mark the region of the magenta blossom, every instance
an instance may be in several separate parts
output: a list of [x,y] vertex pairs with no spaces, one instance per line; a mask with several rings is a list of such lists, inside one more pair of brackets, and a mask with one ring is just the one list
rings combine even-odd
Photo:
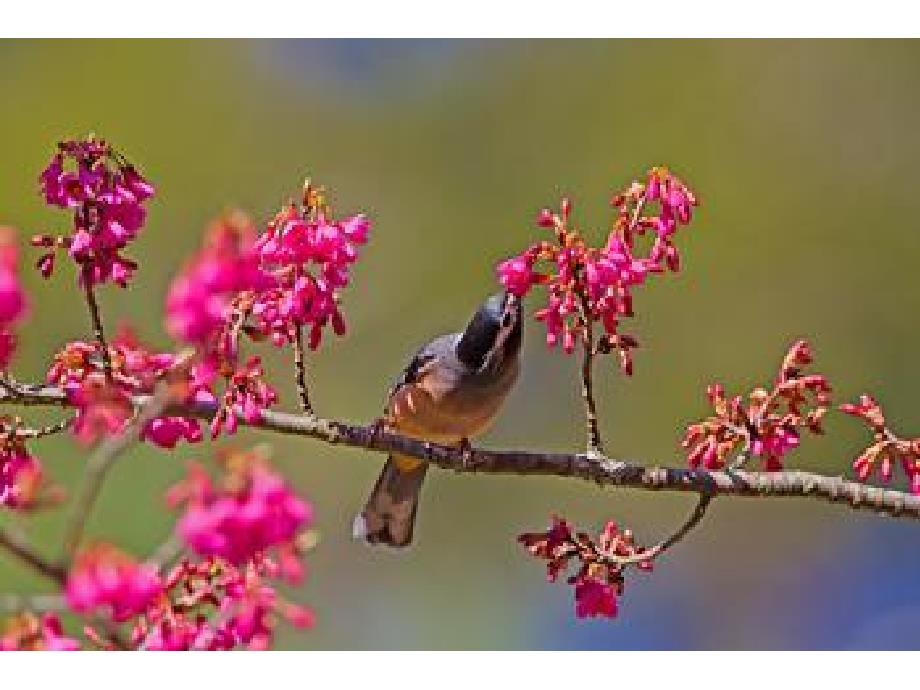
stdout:
[[308,186],[306,192],[307,203],[303,209],[292,205],[279,212],[255,242],[262,269],[274,279],[275,287],[257,294],[252,311],[257,329],[278,345],[293,341],[296,328],[309,327],[309,347],[314,350],[319,346],[324,328],[331,325],[337,335],[345,332],[345,320],[338,306],[339,290],[349,284],[349,267],[358,259],[358,246],[367,243],[371,221],[361,215],[347,217],[342,220],[334,219],[315,192]]
[[185,512],[177,524],[178,532],[194,551],[202,555],[222,557],[234,565],[239,565],[273,548],[291,546],[300,532],[308,525],[312,517],[312,511],[309,505],[297,496],[280,475],[272,472],[257,455],[236,455],[230,462],[230,471],[222,485],[216,486],[199,466],[193,466],[186,480],[173,489],[170,495],[172,502],[186,502]]
[[900,465],[908,482],[909,490],[916,495],[920,495],[920,437],[904,438],[893,432],[888,426],[886,416],[880,404],[870,395],[863,394],[856,403],[843,403],[839,408],[842,412],[860,418],[873,432],[873,442],[853,461],[853,468],[861,481],[866,481],[876,470],[886,482],[892,479],[896,467]]
[[45,613],[40,619],[29,613],[23,613],[15,618],[4,634],[0,638],[0,651],[75,651],[80,649],[79,643],[75,639],[65,636],[59,617],[53,613]]
[[266,561],[257,559],[238,567],[216,557],[207,557],[199,561],[185,558],[168,574],[165,587],[166,595],[148,609],[134,627],[131,640],[136,648],[148,650],[230,650],[241,646],[255,650],[266,649],[271,643],[278,620],[282,618],[298,628],[312,625],[313,616],[310,610],[286,600],[276,591]]
[[617,604],[616,591],[613,585],[601,580],[589,577],[579,578],[575,583],[576,616],[580,618],[595,617],[603,617],[614,618],[617,613]]
[[19,509],[28,508],[34,503],[43,473],[41,464],[37,458],[31,455],[22,443],[14,439],[8,439],[2,446],[0,450],[0,505],[10,508]]
[[117,622],[121,622],[146,610],[163,591],[163,585],[158,575],[156,566],[149,564],[139,564],[127,555],[108,545],[98,545],[81,553],[68,576],[65,591],[68,604],[75,612],[86,613],[101,608]]
[[32,243],[48,250],[39,260],[38,267],[45,277],[51,276],[54,266],[54,253],[57,248],[65,248],[81,269],[79,275],[80,282],[95,285],[111,281],[125,287],[138,265],[121,253],[137,236],[147,218],[144,204],[154,193],[154,188],[126,160],[104,141],[90,137],[84,140],[65,141],[59,144],[57,152],[38,179],[47,204],[73,211],[72,234],[62,237],[36,236]]
[[[572,206],[570,199],[562,198],[559,214],[544,208],[537,217],[538,227],[553,230],[555,242],[542,240],[533,244],[520,254],[500,263],[497,268],[499,280],[507,290],[522,297],[541,284],[546,288],[546,306],[536,310],[535,318],[545,324],[547,344],[552,347],[560,343],[565,353],[572,353],[579,342],[598,353],[617,352],[623,373],[632,373],[631,350],[638,346],[634,338],[621,332],[621,318],[633,316],[633,289],[643,284],[650,274],[679,269],[679,257],[672,239],[678,227],[690,222],[697,199],[680,180],[664,168],[652,168],[644,183],[635,182],[624,192],[615,196],[611,203],[617,210],[617,218],[602,247],[591,247],[583,235],[570,225]],[[635,239],[650,230],[656,235],[651,247],[644,256]],[[604,332],[596,334],[592,327],[597,322]]]
[[[176,354],[153,352],[140,343],[130,330],[124,328],[108,346],[112,367],[112,376],[110,381],[104,371],[98,344],[79,341],[69,343],[55,357],[46,377],[48,383],[61,387],[78,411],[72,429],[79,441],[89,444],[99,438],[118,434],[134,414],[134,396],[153,394],[156,384],[168,375],[175,377]],[[141,437],[162,447],[173,448],[180,439],[193,443],[202,440],[201,424],[196,418],[171,415],[158,417],[142,428]],[[208,386],[185,373],[186,379],[173,383],[185,389],[186,403],[215,402],[214,394]]]
[[751,456],[762,458],[766,471],[782,470],[784,456],[800,445],[802,431],[823,434],[822,421],[830,405],[831,388],[825,376],[818,374],[806,374],[804,370],[812,361],[811,348],[805,340],[799,340],[791,344],[783,359],[772,389],[756,388],[747,395],[747,403],[741,394],[729,398],[721,384],[709,384],[707,394],[714,413],[704,420],[688,425],[681,444],[687,451],[688,464],[692,469],[701,466],[711,470],[720,470],[731,464],[739,466]]
[[264,381],[264,371],[259,357],[251,357],[228,378],[225,391],[218,409],[211,423],[211,435],[214,439],[223,431],[229,434],[235,433],[238,425],[238,416],[242,416],[248,424],[258,423],[262,417],[262,412],[276,402],[277,394],[272,386]]
[[15,324],[24,317],[27,310],[27,303],[25,295],[18,278],[18,249],[15,243],[12,230],[5,228],[0,228],[0,370],[4,370],[8,367],[16,346],[16,337],[12,329]]
[[273,281],[259,269],[259,256],[254,247],[255,230],[250,219],[242,211],[229,212],[211,224],[202,247],[173,281],[169,289],[166,305],[166,327],[174,337],[186,342],[204,346],[213,346],[216,335],[231,322],[233,301],[241,291],[268,289]]

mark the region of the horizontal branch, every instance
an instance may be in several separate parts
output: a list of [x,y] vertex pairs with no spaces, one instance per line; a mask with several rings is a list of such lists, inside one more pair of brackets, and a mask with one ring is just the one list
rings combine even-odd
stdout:
[[[308,437],[328,443],[387,453],[395,452],[428,461],[432,465],[457,472],[571,477],[604,486],[747,497],[797,497],[817,499],[895,517],[920,519],[920,497],[904,492],[865,485],[836,476],[828,476],[797,470],[774,472],[727,471],[721,472],[668,467],[648,467],[638,463],[602,457],[594,458],[586,455],[509,450],[464,449],[421,441],[390,432],[375,425],[362,425],[266,410],[260,423],[249,425],[278,433]],[[66,395],[59,388],[16,384],[15,388],[0,385],[0,404],[49,405],[68,406]],[[174,413],[210,419],[215,411],[214,406],[202,404],[177,408]],[[135,402],[142,407],[149,398],[141,395]],[[247,424],[241,416],[239,424]]]

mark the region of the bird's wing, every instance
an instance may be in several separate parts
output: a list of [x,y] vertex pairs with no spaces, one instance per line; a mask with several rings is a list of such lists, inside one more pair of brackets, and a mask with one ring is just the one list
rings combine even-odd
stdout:
[[385,414],[388,412],[390,403],[398,392],[407,386],[416,382],[420,379],[438,356],[432,347],[432,343],[427,343],[415,353],[408,364],[403,370],[391,386],[387,394],[385,410]]

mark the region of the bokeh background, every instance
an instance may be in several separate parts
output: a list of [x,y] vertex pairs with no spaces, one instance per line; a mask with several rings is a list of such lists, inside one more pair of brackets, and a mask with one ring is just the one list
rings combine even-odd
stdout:
[[[160,310],[168,282],[211,218],[229,206],[243,207],[261,221],[298,189],[305,173],[330,187],[338,211],[367,211],[376,224],[345,300],[351,332],[310,358],[315,403],[323,414],[366,421],[378,413],[388,384],[416,346],[434,334],[457,329],[494,285],[494,264],[534,238],[533,215],[564,192],[574,196],[579,224],[601,228],[608,219],[608,194],[654,164],[667,163],[699,192],[704,207],[681,239],[685,271],[637,291],[633,330],[642,342],[633,379],[624,379],[609,362],[599,374],[603,428],[612,453],[651,462],[680,463],[678,441],[685,423],[705,413],[704,385],[719,379],[733,392],[770,379],[789,341],[809,337],[841,400],[874,390],[904,434],[920,433],[917,362],[920,151],[920,43],[872,41],[309,41],[8,41],[0,43],[0,220],[28,234],[58,228],[65,218],[42,206],[35,181],[57,140],[93,131],[115,142],[159,186],[146,229],[134,249],[143,265],[130,292],[107,287],[100,297],[109,324],[130,319],[144,338],[167,348]],[[576,621],[568,587],[545,583],[541,565],[522,554],[514,535],[545,525],[552,511],[592,528],[612,516],[650,543],[685,517],[692,497],[607,490],[564,479],[468,477],[433,470],[425,486],[415,546],[404,555],[373,551],[350,539],[350,523],[378,472],[382,457],[312,442],[242,432],[236,443],[272,442],[276,459],[315,504],[321,544],[309,557],[310,577],[296,595],[317,610],[315,629],[281,634],[281,648],[561,649],[916,648],[920,645],[920,527],[809,501],[723,499],[715,503],[702,526],[661,561],[653,574],[633,574],[616,621]],[[583,443],[575,360],[546,352],[538,323],[527,328],[522,379],[486,442],[491,446],[574,449]],[[161,492],[182,474],[185,459],[211,453],[207,444],[166,454],[138,447],[117,465],[90,523],[91,533],[142,555],[165,538],[171,526]],[[26,247],[23,271],[34,305],[15,371],[34,380],[63,341],[89,333],[86,313],[66,269],[45,283],[28,266],[37,257]],[[809,438],[789,462],[815,471],[843,474],[867,437],[859,422],[835,415],[824,438]],[[66,440],[51,439],[37,449],[56,479],[73,486],[86,454]],[[41,591],[45,584],[0,554],[0,590]],[[265,349],[286,405],[295,406],[287,358]],[[34,540],[49,548],[60,525],[59,513],[25,523]]]

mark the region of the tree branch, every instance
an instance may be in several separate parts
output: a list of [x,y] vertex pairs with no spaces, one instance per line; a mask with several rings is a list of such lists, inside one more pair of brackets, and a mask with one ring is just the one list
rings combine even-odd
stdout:
[[47,560],[36,551],[33,546],[20,536],[7,529],[0,528],[0,546],[23,562],[30,566],[44,576],[58,584],[63,584],[67,578],[65,569]]
[[[852,509],[867,510],[894,517],[920,519],[920,497],[904,492],[866,485],[837,476],[828,476],[797,470],[779,472],[713,471],[665,467],[647,467],[635,462],[616,460],[604,456],[594,459],[584,454],[574,454],[473,449],[470,456],[460,448],[430,443],[399,435],[372,425],[357,425],[344,422],[271,411],[266,411],[260,423],[252,425],[272,432],[313,438],[327,443],[365,449],[383,453],[397,453],[421,459],[439,467],[457,472],[571,477],[605,486],[743,497],[802,497],[842,504]],[[65,406],[69,404],[63,390],[47,386],[21,386],[12,394],[8,386],[0,386],[0,403]],[[169,412],[210,419],[216,410],[212,405],[172,406]],[[151,396],[141,396],[135,402],[143,406]],[[246,425],[242,416],[238,423]]]

